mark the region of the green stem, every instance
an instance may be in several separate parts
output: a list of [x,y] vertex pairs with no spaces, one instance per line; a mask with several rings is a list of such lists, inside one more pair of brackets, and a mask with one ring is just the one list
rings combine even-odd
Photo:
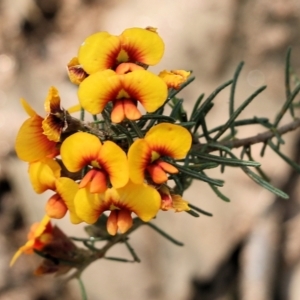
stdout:
[[88,300],[86,290],[83,282],[80,277],[77,277],[77,279],[79,283],[81,293],[82,299],[83,300]]

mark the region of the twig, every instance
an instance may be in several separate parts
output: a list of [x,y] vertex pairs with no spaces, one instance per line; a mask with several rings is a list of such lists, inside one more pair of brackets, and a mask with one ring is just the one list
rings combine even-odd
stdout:
[[[230,141],[219,142],[219,144],[232,149],[233,148],[245,147],[253,145],[259,143],[265,142],[276,135],[282,135],[286,133],[294,130],[300,127],[300,119],[295,119],[295,120],[283,126],[276,129],[267,131],[256,135],[254,136],[242,139],[237,139]],[[204,147],[207,147],[207,151],[210,152],[215,150],[213,146],[210,147],[209,145],[205,144],[196,144],[198,145],[193,145],[192,150],[200,151],[199,150]]]

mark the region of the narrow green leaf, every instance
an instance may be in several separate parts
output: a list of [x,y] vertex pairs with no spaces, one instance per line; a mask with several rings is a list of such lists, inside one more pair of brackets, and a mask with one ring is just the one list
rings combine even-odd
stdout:
[[233,81],[231,79],[223,84],[210,94],[208,97],[200,107],[197,111],[194,118],[190,121],[197,121],[197,120],[202,113],[205,115],[205,113],[207,110],[207,108],[218,94],[225,88],[230,85]]
[[191,153],[194,155],[200,158],[211,161],[230,166],[238,166],[236,167],[243,166],[249,166],[256,167],[260,166],[260,163],[253,161],[249,161],[237,159],[230,158],[212,155],[211,154],[195,153]]
[[182,90],[192,82],[195,80],[195,77],[189,77],[186,82],[185,82],[180,86],[178,90],[172,89],[169,93],[167,101],[166,100],[165,104],[174,97]]
[[275,188],[274,186],[267,182],[258,175],[252,171],[248,168],[246,167],[242,167],[243,171],[255,182],[264,188],[268,190],[274,194],[282,198],[287,199],[290,197],[285,193],[279,189]]
[[207,216],[213,217],[212,216],[214,215],[210,213],[201,209],[196,206],[191,204],[192,203],[187,204],[194,210]]
[[[291,50],[292,50],[291,47],[289,47],[286,56],[285,73],[285,85],[286,99],[289,99],[291,95],[291,88],[290,84],[291,68],[290,64]],[[294,117],[294,106],[290,104],[289,109],[292,117]]]
[[276,128],[289,107],[291,106],[292,102],[296,97],[300,91],[300,85],[298,85],[291,94],[290,96],[283,105],[280,111],[275,119],[274,126]]
[[179,165],[169,161],[167,162],[171,164],[174,166],[181,172],[188,175],[193,178],[206,182],[219,186],[223,186],[224,182],[223,180],[213,179],[202,174],[194,171],[185,167]]
[[[231,117],[234,112],[234,99],[236,86],[239,75],[244,64],[244,62],[241,62],[238,66],[235,72],[232,85],[231,84],[231,89],[229,103],[229,117]],[[235,134],[234,125],[234,121],[230,126],[231,131],[231,135],[234,136]]]
[[263,86],[257,90],[244,101],[238,108],[230,117],[227,122],[223,125],[222,129],[215,135],[214,140],[217,140],[231,125],[234,121],[245,108],[252,102],[254,98],[264,90],[266,89],[266,86]]
[[152,223],[150,222],[145,222],[144,224],[150,227],[162,236],[176,245],[180,246],[184,246],[184,244],[182,242],[178,241],[162,230]]
[[184,211],[187,213],[192,216],[197,218],[201,216],[200,215],[194,211],[192,210],[187,210],[189,211]]
[[230,199],[224,195],[224,194],[220,192],[218,188],[214,185],[213,184],[209,184],[209,185],[215,193],[219,198],[226,202],[230,202]]
[[[184,112],[183,106],[182,108],[183,99],[179,99],[181,100],[177,100],[177,101],[173,107],[172,111],[171,112],[170,117],[175,119],[179,119],[178,117],[183,110]],[[177,99],[176,97],[175,99]]]
[[143,138],[144,136],[144,135],[141,129],[136,123],[136,122],[131,120],[127,120],[128,124],[129,123],[133,130],[139,138]]
[[300,173],[300,166],[292,160],[286,156],[281,152],[277,149],[277,147],[273,144],[271,140],[270,141],[269,139],[268,144],[273,151],[277,154],[287,163],[299,173]]
[[134,262],[138,262],[140,263],[141,261],[139,257],[138,257],[136,253],[127,240],[124,241],[124,242],[127,248],[132,256],[134,260]]
[[[256,124],[263,124],[269,121],[268,118],[257,118],[255,117],[251,119],[238,120],[233,123],[234,127],[249,125]],[[208,131],[209,134],[219,131],[221,128],[222,130],[223,125],[216,127]],[[200,133],[199,137],[203,137],[205,135],[201,134]]]
[[202,170],[215,168],[219,166],[219,163],[213,162],[201,162],[197,163],[193,163],[195,164],[189,166],[190,169],[197,171],[202,171]]
[[119,130],[125,134],[129,144],[130,146],[133,142],[133,137],[128,131],[128,130],[121,125],[119,124],[114,124],[115,127]]
[[82,299],[83,300],[88,300],[88,299],[85,287],[83,282],[81,278],[82,277],[77,277],[79,283]]
[[85,111],[82,107],[80,110],[80,121],[84,121],[85,117]]
[[202,99],[204,98],[205,94],[201,94],[196,101],[192,111],[191,114],[190,120],[192,121],[194,118],[194,116],[196,113],[200,104],[201,104]]
[[110,257],[107,256],[103,257],[104,259],[114,261],[120,262],[131,263],[135,262],[134,260],[130,260],[122,258],[114,257]]

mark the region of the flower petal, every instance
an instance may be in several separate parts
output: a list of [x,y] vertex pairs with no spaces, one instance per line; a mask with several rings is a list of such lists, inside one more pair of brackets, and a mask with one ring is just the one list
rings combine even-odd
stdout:
[[[41,250],[45,244],[49,243],[51,240],[51,234],[50,234],[53,228],[51,224],[50,219],[46,214],[40,223],[35,223],[31,226],[30,231],[28,234],[28,240],[24,245],[20,247],[16,253],[14,255],[10,262],[10,267],[14,264],[17,259],[22,253],[29,254],[33,253],[33,249]],[[44,232],[46,234],[48,238],[44,239],[43,238],[44,243],[38,239],[43,235]]]
[[154,65],[158,63],[161,59],[163,55],[164,51],[164,43],[160,36],[154,31],[140,28],[129,28],[124,31],[120,36],[121,44],[122,49],[128,54],[130,61],[142,63],[148,65]]
[[100,32],[94,34],[90,36],[84,41],[79,50],[78,55],[78,60],[83,69],[89,74],[93,74],[93,73],[114,67],[116,63],[116,59],[120,50],[120,41],[118,37],[110,34],[106,32]]
[[105,173],[100,170],[96,169],[90,169],[92,170],[88,171],[86,175],[84,176],[79,185],[79,188],[83,188],[87,186],[89,183],[90,192],[93,193],[104,193],[107,188],[107,177]]
[[118,123],[122,122],[125,118],[125,113],[124,109],[123,100],[116,100],[115,102],[114,100],[113,108],[111,114],[111,119],[113,123]]
[[157,190],[150,186],[146,184],[135,184],[130,182],[125,186],[121,188],[116,189],[119,195],[119,200],[118,198],[117,202],[113,204],[118,207],[125,208],[129,211],[133,212],[141,219],[146,222],[151,220],[157,213],[159,209],[161,204],[161,200],[160,195]]
[[153,181],[157,184],[161,184],[167,181],[168,179],[168,177],[166,173],[158,164],[154,163],[147,167],[147,171],[148,171]]
[[128,93],[131,99],[139,101],[143,106],[147,112],[153,112],[163,105],[163,104],[167,98],[168,89],[166,84],[161,78],[150,72],[145,70],[138,70],[131,72],[124,75],[118,75],[121,77],[123,89]]
[[33,110],[29,104],[25,99],[21,98],[21,100],[20,98],[21,104],[26,112],[30,117],[32,117],[38,114]]
[[24,122],[18,132],[15,145],[15,149],[18,156],[21,160],[29,162],[37,161],[49,156],[53,157],[59,153],[55,142],[49,140],[43,133],[42,125],[43,119],[39,115],[35,115]]
[[160,77],[164,80],[168,87],[169,88],[179,89],[181,85],[182,84],[187,81],[187,79],[191,72],[190,72],[183,70],[175,70],[169,71],[165,70],[159,73],[159,77]]
[[133,220],[131,216],[131,212],[127,210],[122,209],[118,211],[117,210],[118,215],[117,220],[117,225],[118,229],[120,232],[122,234],[126,232],[131,228],[133,224]]
[[68,209],[64,202],[58,194],[54,194],[47,202],[45,210],[46,210],[46,214],[51,218],[60,219],[64,217]]
[[78,184],[69,178],[64,177],[60,177],[56,182],[56,190],[67,207],[69,211],[70,217],[70,219],[73,224],[77,224],[82,222],[82,221],[78,216],[76,213],[74,202],[75,197],[78,190],[79,189]]
[[56,179],[60,177],[61,168],[60,166],[55,160],[51,159],[45,159],[42,161],[34,162],[29,164],[29,168],[28,170],[31,183],[35,192],[39,194],[44,192],[49,189],[54,191],[55,189],[55,183]]
[[88,187],[85,188],[79,189],[74,199],[75,211],[78,217],[88,224],[92,224],[96,222],[98,219],[100,215],[104,210],[102,204],[104,203],[103,198],[104,200],[104,194],[91,194]]
[[145,139],[153,151],[154,150],[162,155],[169,156],[176,159],[181,159],[185,157],[191,147],[192,139],[190,132],[185,128],[179,125],[167,123],[160,123],[149,130],[145,136]]
[[67,127],[65,112],[60,105],[60,99],[58,91],[55,87],[50,87],[47,97],[44,104],[45,111],[47,112],[47,116],[45,118],[42,123],[43,133],[50,140],[55,142],[59,142],[62,131]]
[[113,187],[118,188],[124,186],[128,182],[129,178],[129,174],[128,163],[126,155],[124,151],[115,143],[110,141],[105,141],[99,153],[99,162],[102,168],[108,173],[110,181]]
[[144,173],[146,169],[147,165],[151,163],[151,149],[148,144],[144,139],[137,139],[130,147],[128,153],[128,154],[129,176],[132,182],[139,184],[143,183],[145,177]]
[[142,115],[140,111],[138,110],[137,106],[133,101],[129,99],[124,99],[123,102],[124,112],[127,119],[132,120],[136,120],[140,119]]
[[91,114],[96,114],[101,113],[108,102],[115,100],[121,88],[120,78],[114,71],[110,70],[106,70],[104,71],[95,73],[86,78],[80,85],[78,91],[78,96],[81,106]]
[[159,160],[159,161],[156,162],[157,164],[158,165],[165,171],[172,174],[175,174],[179,172],[177,168],[170,164],[164,161]]
[[175,211],[176,212],[189,211],[190,209],[190,208],[187,201],[186,201],[179,195],[171,194],[172,200],[172,207]]
[[111,211],[109,216],[107,220],[107,230],[109,234],[115,236],[118,230],[118,211],[116,210],[112,210],[114,211]]
[[84,132],[77,132],[65,139],[61,146],[61,157],[64,164],[67,169],[71,172],[77,172],[97,158],[102,145],[99,139],[95,136],[91,134]]
[[80,65],[77,57],[75,57],[71,59],[67,66],[68,74],[70,81],[74,84],[79,85],[88,75],[83,69],[81,65]]

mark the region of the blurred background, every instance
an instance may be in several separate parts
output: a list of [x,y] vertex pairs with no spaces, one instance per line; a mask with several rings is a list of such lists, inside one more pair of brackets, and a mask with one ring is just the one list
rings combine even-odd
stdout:
[[[285,99],[284,78],[285,55],[288,47],[292,45],[292,65],[296,73],[300,66],[300,2],[296,0],[154,0],[150,1],[136,0],[0,0],[0,293],[0,300],[25,300],[80,299],[80,291],[76,282],[63,286],[51,276],[36,278],[31,275],[40,259],[36,257],[21,257],[13,268],[9,269],[8,264],[15,250],[24,243],[30,223],[40,220],[44,213],[44,205],[49,194],[37,195],[32,191],[27,174],[27,164],[18,160],[14,152],[14,142],[18,129],[27,117],[18,100],[24,97],[39,114],[44,115],[43,103],[50,86],[58,87],[64,108],[75,104],[77,87],[70,83],[67,76],[66,65],[72,57],[76,56],[78,47],[88,35],[98,31],[107,31],[118,36],[125,28],[153,26],[157,28],[166,45],[165,55],[161,62],[150,70],[157,72],[163,69],[192,69],[197,79],[179,95],[185,99],[186,106],[189,110],[201,93],[210,94],[215,88],[231,78],[239,62],[246,61],[238,83],[236,98],[237,105],[243,101],[261,85],[269,86],[243,113],[241,117],[268,117],[272,120]],[[216,196],[204,182],[195,182],[183,197],[193,204],[212,213],[214,217],[193,218],[187,214],[160,213],[154,222],[175,238],[185,243],[184,247],[175,246],[148,228],[142,228],[132,235],[131,243],[141,260],[141,264],[130,264],[107,261],[97,261],[83,275],[90,300],[140,299],[175,300],[231,300],[235,299],[256,300],[300,300],[300,228],[298,175],[268,149],[264,158],[259,157],[261,146],[253,147],[253,158],[262,163],[265,171],[272,179],[272,184],[282,189],[290,195],[289,201],[278,199],[269,192],[256,185],[238,169],[226,169],[224,175],[215,169],[210,175],[227,181],[221,191],[231,199],[231,203],[225,203]],[[228,116],[229,89],[225,89],[217,98],[208,122],[210,128],[224,122]],[[285,153],[299,162],[299,135],[297,131],[286,135]],[[67,219],[56,222],[68,235],[83,236],[83,226],[72,226]],[[265,130],[258,126],[250,126],[239,131],[239,137],[249,137]],[[108,254],[126,258],[126,249],[119,245]]]

